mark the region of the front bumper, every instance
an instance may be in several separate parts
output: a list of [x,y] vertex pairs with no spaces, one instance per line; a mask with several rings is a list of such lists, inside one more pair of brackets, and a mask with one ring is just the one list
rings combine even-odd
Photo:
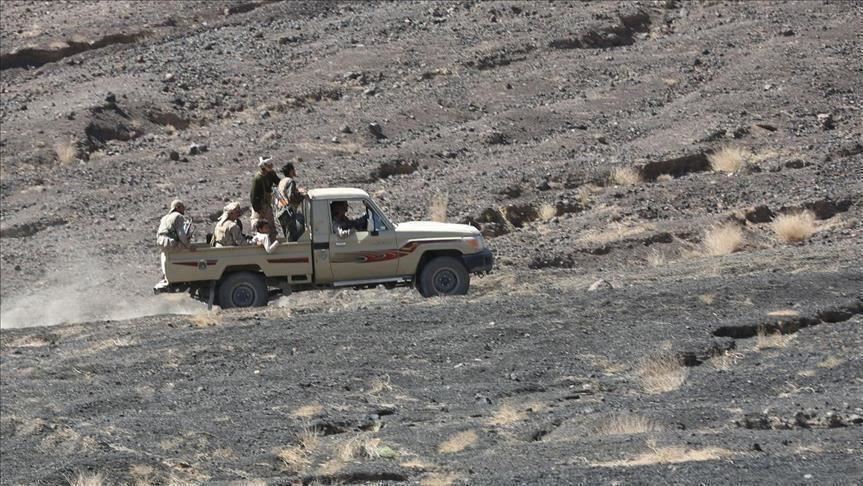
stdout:
[[493,269],[494,258],[490,249],[486,248],[477,253],[462,256],[463,262],[469,273],[488,273]]

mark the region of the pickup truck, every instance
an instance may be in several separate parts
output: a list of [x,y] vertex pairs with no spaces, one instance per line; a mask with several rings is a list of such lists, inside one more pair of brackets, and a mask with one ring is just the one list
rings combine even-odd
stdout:
[[[193,298],[224,308],[266,306],[270,295],[287,294],[296,291],[345,287],[359,288],[413,286],[425,297],[467,294],[471,274],[491,272],[494,257],[478,230],[470,225],[429,222],[408,222],[394,225],[365,190],[349,188],[311,189],[302,202],[305,230],[296,242],[288,242],[280,237],[280,244],[268,254],[261,246],[212,247],[205,243],[194,243],[195,251],[177,249],[166,254],[165,275],[169,285],[154,292],[189,292]],[[356,219],[363,227],[355,227],[346,235],[333,226],[331,205],[347,203],[366,214]]]

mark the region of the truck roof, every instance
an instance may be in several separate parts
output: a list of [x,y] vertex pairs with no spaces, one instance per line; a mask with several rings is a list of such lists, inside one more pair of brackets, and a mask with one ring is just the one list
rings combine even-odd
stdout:
[[366,191],[355,188],[322,188],[318,189],[312,189],[308,191],[308,197],[311,199],[344,199],[367,198],[369,197]]

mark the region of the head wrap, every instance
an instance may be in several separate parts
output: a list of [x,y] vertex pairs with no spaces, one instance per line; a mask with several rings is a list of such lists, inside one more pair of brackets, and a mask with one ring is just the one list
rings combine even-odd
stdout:
[[272,157],[261,156],[259,159],[258,166],[259,168],[263,168],[264,166],[268,166],[272,167],[273,166]]
[[177,210],[180,206],[185,207],[185,206],[182,200],[178,199],[174,199],[171,203],[170,208],[171,212]]

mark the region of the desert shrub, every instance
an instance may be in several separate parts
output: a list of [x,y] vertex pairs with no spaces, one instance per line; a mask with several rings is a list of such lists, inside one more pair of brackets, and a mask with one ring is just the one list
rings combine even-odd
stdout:
[[444,193],[437,193],[432,199],[429,209],[429,220],[437,222],[446,222],[446,217],[448,205],[448,195]]
[[810,210],[797,213],[779,215],[773,222],[772,227],[774,232],[779,240],[783,242],[796,242],[803,241],[809,238],[816,232],[815,216]]
[[688,370],[682,365],[677,357],[671,354],[660,354],[656,355],[651,355],[642,361],[637,371],[637,377],[642,387],[647,393],[654,394],[662,393],[678,389],[684,382],[688,374]]
[[733,223],[726,223],[712,228],[707,231],[703,243],[704,249],[707,254],[715,256],[726,255],[734,252],[740,249],[743,243],[743,233],[740,227]]
[[745,165],[749,156],[748,152],[742,149],[735,147],[725,147],[707,156],[713,171],[719,172],[734,173],[739,172]]
[[630,167],[624,167],[620,168],[616,168],[611,172],[610,177],[611,182],[616,185],[629,186],[640,184],[643,180],[641,174],[637,169]]

